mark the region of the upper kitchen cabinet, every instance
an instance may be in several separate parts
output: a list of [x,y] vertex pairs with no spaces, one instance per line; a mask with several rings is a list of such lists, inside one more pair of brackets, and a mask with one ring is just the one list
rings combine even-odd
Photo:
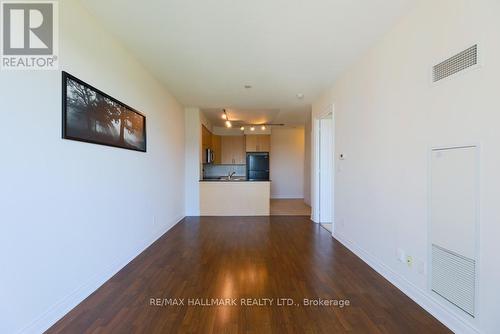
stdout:
[[210,131],[209,131],[203,124],[201,128],[202,144],[202,156],[203,162],[207,162],[207,149],[211,148],[212,144],[212,135]]
[[221,164],[245,164],[246,157],[245,148],[245,136],[221,136]]
[[216,135],[212,134],[211,139],[211,147],[213,151],[214,155],[214,161],[212,161],[216,164],[221,164],[221,157],[222,153],[221,144],[221,136]]
[[202,126],[202,148],[204,151],[212,146],[212,135],[210,131],[203,125]]
[[270,150],[270,135],[247,135],[246,138],[246,152],[269,152]]

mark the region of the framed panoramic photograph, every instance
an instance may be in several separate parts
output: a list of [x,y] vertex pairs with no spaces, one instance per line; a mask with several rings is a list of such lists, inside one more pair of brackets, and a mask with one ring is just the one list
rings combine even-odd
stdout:
[[63,96],[62,135],[64,139],[68,139],[116,147],[146,152],[146,119],[144,115],[79,79],[63,71],[62,76]]

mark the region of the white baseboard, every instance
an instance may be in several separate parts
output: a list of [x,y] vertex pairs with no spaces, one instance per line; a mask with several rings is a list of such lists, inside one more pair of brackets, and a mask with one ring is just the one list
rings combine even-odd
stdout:
[[299,195],[271,195],[271,199],[299,199],[303,200],[303,197]]
[[341,243],[372,268],[433,316],[455,333],[474,334],[480,334],[480,331],[459,317],[432,298],[427,292],[418,287],[396,272],[353,242],[339,234],[334,232],[333,237]]
[[145,239],[135,250],[126,255],[116,259],[102,272],[98,273],[91,277],[88,281],[56,303],[19,331],[18,334],[39,333],[43,333],[91,294],[104,284],[108,280],[129,263],[136,257],[168,231],[184,219],[184,216],[177,218],[174,224],[165,229],[164,227],[158,230],[152,238]]

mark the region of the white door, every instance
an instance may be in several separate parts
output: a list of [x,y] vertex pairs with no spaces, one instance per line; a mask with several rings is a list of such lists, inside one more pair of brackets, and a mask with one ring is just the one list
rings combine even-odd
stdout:
[[319,215],[319,222],[330,224],[332,223],[333,193],[333,157],[334,153],[333,142],[333,122],[332,117],[330,114],[328,117],[320,119],[319,134]]

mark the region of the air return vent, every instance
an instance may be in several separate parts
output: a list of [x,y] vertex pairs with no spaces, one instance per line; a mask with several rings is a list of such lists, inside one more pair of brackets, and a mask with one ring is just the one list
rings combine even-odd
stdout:
[[456,253],[436,245],[432,245],[432,290],[470,315],[474,316],[475,279],[475,261],[460,255]]
[[433,82],[436,82],[457,73],[478,63],[477,45],[473,45],[473,46],[465,50],[438,64],[433,67]]

